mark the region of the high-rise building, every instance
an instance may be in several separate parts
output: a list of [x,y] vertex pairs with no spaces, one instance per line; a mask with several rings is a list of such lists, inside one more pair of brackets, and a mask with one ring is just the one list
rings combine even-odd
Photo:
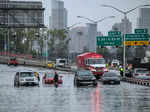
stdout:
[[67,11],[64,7],[64,2],[59,0],[51,0],[51,9],[50,24],[50,29],[63,29],[67,27]]
[[112,30],[116,30],[120,31],[124,34],[128,33],[132,33],[132,23],[128,20],[130,19],[125,18],[121,20],[121,23],[116,23],[112,26]]
[[[96,41],[96,36],[102,36],[102,33],[101,32],[97,32],[95,29],[94,31],[96,31],[96,32],[94,32],[94,35],[95,35],[95,33],[96,33],[96,36],[92,36],[92,33],[91,33],[93,31],[89,32],[89,26],[85,26],[83,27],[82,25],[81,27],[75,27],[75,28],[71,29],[71,31],[69,32],[69,38],[71,39],[69,44],[69,51],[70,53],[81,53],[86,51],[91,51],[91,52],[94,52],[95,51],[95,47],[96,47],[96,42],[93,41]],[[93,38],[90,38],[90,37],[93,37]],[[95,39],[93,39],[95,37]],[[90,33],[91,33],[91,36]],[[90,35],[90,36],[89,36]]]
[[71,39],[69,45],[69,52],[72,53],[81,53],[86,49],[88,49],[87,43],[88,45],[87,27],[76,27],[72,29],[71,29],[69,33],[69,38]]
[[137,28],[147,28],[150,35],[150,8],[140,8],[139,11],[139,16],[137,20]]

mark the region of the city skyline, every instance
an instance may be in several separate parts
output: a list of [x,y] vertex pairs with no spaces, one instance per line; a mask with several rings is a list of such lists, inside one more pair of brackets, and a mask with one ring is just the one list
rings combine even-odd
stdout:
[[[104,0],[106,1],[100,0],[95,0],[95,2],[94,2],[90,0],[77,0],[73,1],[69,0],[62,0],[60,1],[64,1],[64,5],[65,7],[68,11],[68,26],[70,26],[75,23],[82,22],[82,24],[76,26],[85,26],[89,21],[86,20],[81,18],[77,18],[77,16],[82,16],[87,17],[94,20],[99,20],[104,17],[109,16],[115,16],[115,18],[105,20],[99,23],[98,24],[98,31],[101,31],[105,36],[109,30],[111,30],[113,24],[116,23],[121,22],[121,18],[122,20],[124,18],[123,14],[120,13],[116,11],[111,9],[111,8],[100,7],[101,4],[104,4],[111,5],[122,10],[126,11],[131,9],[134,8],[139,5],[150,4],[150,1],[144,0],[125,0],[127,1],[117,0],[113,1],[109,0]],[[132,23],[132,30],[137,27],[137,23],[138,13],[138,9],[128,14],[127,17]],[[50,7],[50,1],[52,0],[44,0],[46,4],[48,10]],[[48,12],[46,13],[50,15],[51,13],[50,11],[46,11]],[[46,20],[48,19],[46,18],[45,18]],[[47,22],[46,24],[48,24]]]

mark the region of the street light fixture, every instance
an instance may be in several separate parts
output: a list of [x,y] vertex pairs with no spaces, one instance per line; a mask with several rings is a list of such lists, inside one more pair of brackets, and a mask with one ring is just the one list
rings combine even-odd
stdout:
[[65,28],[68,30],[73,27],[79,24],[81,24],[81,22],[77,22],[79,23],[72,24],[71,26]]
[[123,77],[125,77],[125,68],[126,70],[125,66],[126,64],[125,55],[126,57],[125,53],[126,49],[125,42],[125,34],[127,33],[126,28],[126,24],[127,20],[126,22],[127,18],[127,14],[128,14],[133,11],[137,9],[138,8],[143,7],[147,6],[145,7],[149,6],[150,6],[150,5],[146,4],[147,5],[141,5],[137,6],[134,8],[127,11],[124,11],[110,5],[107,5],[103,4],[99,6],[104,7],[106,7],[111,8],[123,14],[124,14],[124,21],[125,19],[124,28],[123,41],[123,66],[124,68]]
[[[97,33],[97,25],[98,23],[103,21],[107,19],[114,18],[116,17],[114,16],[108,16],[96,21],[83,16],[77,16],[77,18],[82,18],[87,20],[91,22],[92,22],[93,25],[95,25],[96,31]],[[93,48],[95,53],[96,51],[96,40],[91,40],[94,41],[95,46]],[[94,33],[93,36],[94,37],[96,37],[96,33]],[[95,39],[96,39],[97,38],[95,38]],[[90,46],[90,45],[89,44],[89,46]]]
[[111,16],[105,17],[101,19],[96,21],[83,16],[77,16],[77,18],[82,18],[87,20],[91,22],[96,24],[103,21],[104,20],[110,18],[115,18],[115,16]]
[[[68,34],[67,32],[68,35],[68,39],[70,37],[69,33],[70,29],[79,24],[81,24],[81,22],[76,22],[78,23],[75,23],[65,28],[65,30],[67,30]],[[69,50],[69,48],[67,52],[68,52],[67,54],[68,56],[67,57],[69,62]]]

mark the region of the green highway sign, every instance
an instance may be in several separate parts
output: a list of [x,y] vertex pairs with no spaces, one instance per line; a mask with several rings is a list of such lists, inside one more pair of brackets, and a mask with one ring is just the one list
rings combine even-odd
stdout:
[[148,33],[148,29],[136,29],[133,31],[137,34],[139,34]]
[[148,41],[149,39],[149,35],[147,34],[126,34],[125,37],[125,41]]
[[121,36],[117,35],[115,36],[100,36],[96,37],[97,39],[97,46],[121,46],[122,44],[122,40]]
[[121,32],[119,31],[109,31],[108,34],[108,36],[121,35]]

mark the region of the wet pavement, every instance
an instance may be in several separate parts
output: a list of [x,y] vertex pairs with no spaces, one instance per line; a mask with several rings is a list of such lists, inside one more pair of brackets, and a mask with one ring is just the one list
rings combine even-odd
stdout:
[[36,87],[21,87],[17,88],[13,86],[14,76],[17,71],[24,70],[30,70],[37,71],[39,72],[41,77],[42,77],[45,71],[50,71],[42,68],[38,68],[26,67],[20,66],[16,67],[4,65],[0,65],[0,112],[150,112],[150,88],[148,87],[131,84],[122,82],[120,85],[102,85],[100,82],[97,87],[91,87],[83,86],[78,88],[73,86],[73,81],[74,75],[71,73],[63,72],[59,71],[59,74],[63,76],[63,85],[62,85],[57,88],[56,88],[52,85],[48,86],[42,85],[42,80],[40,83],[40,87],[34,86]]

